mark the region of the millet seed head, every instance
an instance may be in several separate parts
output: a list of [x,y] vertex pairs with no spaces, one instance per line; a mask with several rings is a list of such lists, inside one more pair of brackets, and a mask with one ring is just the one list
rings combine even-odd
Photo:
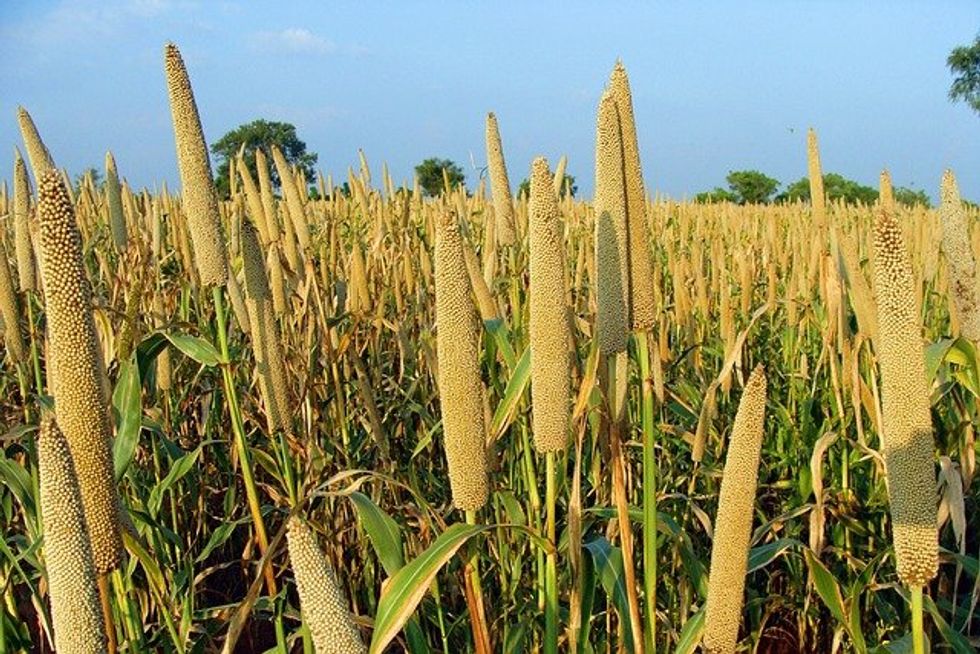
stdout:
[[106,653],[107,644],[94,564],[75,466],[67,441],[50,414],[42,418],[37,446],[39,471],[40,505],[43,524],[45,569],[49,592],[56,650],[68,654]]
[[193,244],[195,261],[202,284],[208,286],[223,285],[227,277],[227,254],[221,226],[218,201],[213,181],[206,143],[188,74],[177,46],[169,42],[165,47],[165,67],[183,195],[183,204]]
[[942,249],[946,258],[949,274],[951,309],[956,312],[962,336],[974,342],[980,341],[980,304],[977,292],[976,268],[966,214],[960,196],[954,174],[951,170],[946,170],[942,178],[939,211],[942,228]]
[[102,387],[101,350],[97,338],[92,311],[91,290],[82,259],[81,238],[67,191],[59,173],[52,169],[42,175],[39,185],[38,213],[41,276],[45,296],[49,365],[49,386],[54,396],[57,421],[69,445],[77,471],[86,520],[90,532],[93,558],[97,572],[104,573],[114,569],[120,561],[121,545],[118,521],[118,497],[114,479],[109,415]]
[[367,652],[348,607],[347,600],[334,572],[317,543],[314,533],[300,518],[294,516],[289,519],[287,530],[287,541],[290,564],[295,577],[302,615],[310,630],[316,654],[355,654]]
[[875,224],[873,257],[875,298],[878,316],[878,340],[874,343],[880,371],[882,406],[882,445],[885,462],[896,560],[900,579],[911,588],[924,586],[936,575],[938,564],[938,548],[936,482],[933,433],[929,403],[929,390],[926,378],[924,351],[915,300],[913,271],[900,227],[889,213],[882,211]]
[[565,448],[570,421],[571,385],[570,379],[571,361],[569,346],[571,339],[568,319],[565,250],[557,200],[554,190],[553,179],[546,159],[539,157],[532,164],[530,185],[529,228],[529,330],[531,354],[531,382],[533,433],[535,449],[540,452],[556,452]]
[[480,371],[480,324],[472,298],[472,291],[466,267],[461,236],[455,213],[445,210],[441,215],[436,216],[435,279],[439,392],[450,481],[454,504],[461,510],[476,510],[485,503],[488,495],[486,441],[482,379]]
[[600,102],[597,122],[595,192],[594,204],[595,222],[596,297],[597,303],[596,334],[601,352],[607,356],[626,350],[629,327],[629,244],[627,228],[627,204],[623,165],[623,152],[619,114],[614,97],[608,90]]
[[40,178],[48,169],[56,167],[54,160],[44,143],[32,118],[24,107],[18,107],[17,112],[18,121],[27,154],[36,183],[40,184]]
[[20,326],[20,318],[16,294],[6,252],[4,246],[0,242],[0,331],[3,335],[3,341],[12,362],[16,364],[25,360],[26,348]]
[[705,652],[716,654],[734,654],[742,613],[745,578],[746,574],[765,414],[767,381],[760,364],[751,374],[743,390],[728,446],[714,528],[704,632],[702,643]]
[[126,249],[128,241],[127,227],[122,202],[121,188],[115,160],[111,152],[107,152],[105,158],[106,180],[105,186],[109,216],[110,229],[114,245],[117,251],[121,252]]
[[653,282],[654,278],[650,245],[650,235],[646,215],[646,199],[639,153],[630,86],[626,69],[618,60],[611,75],[609,88],[617,107],[620,122],[624,162],[623,169],[627,209],[627,226],[629,238],[629,308],[632,331],[649,331],[656,321],[656,303]]
[[493,112],[487,114],[486,123],[486,148],[494,210],[494,216],[497,237],[499,245],[512,245],[516,242],[515,221],[513,203],[497,120]]
[[32,242],[30,224],[30,210],[31,196],[29,180],[25,164],[19,152],[15,148],[13,217],[15,236],[15,247],[18,276],[18,287],[21,292],[36,290],[37,285],[34,252]]

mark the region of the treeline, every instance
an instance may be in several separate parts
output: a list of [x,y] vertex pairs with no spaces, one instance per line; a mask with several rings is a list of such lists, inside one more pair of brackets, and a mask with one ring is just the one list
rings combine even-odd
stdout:
[[[716,187],[712,190],[699,193],[694,197],[694,202],[707,203],[730,202],[737,204],[767,204],[775,202],[793,202],[799,200],[808,201],[810,197],[810,188],[809,179],[804,176],[780,190],[781,185],[779,181],[756,170],[731,171],[726,178],[728,188]],[[825,193],[830,201],[841,200],[849,204],[871,204],[878,199],[879,193],[877,189],[846,178],[838,173],[828,173],[823,175]],[[895,201],[904,204],[931,207],[931,200],[924,190],[897,186],[892,190]]]

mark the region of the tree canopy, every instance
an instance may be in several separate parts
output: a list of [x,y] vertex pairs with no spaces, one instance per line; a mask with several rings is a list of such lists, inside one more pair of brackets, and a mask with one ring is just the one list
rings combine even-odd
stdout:
[[740,171],[730,171],[726,178],[728,189],[717,187],[713,190],[700,193],[695,196],[695,201],[704,203],[723,202],[730,202],[740,204],[757,204],[769,202],[778,189],[781,182],[756,170],[744,170]]
[[211,151],[217,158],[218,164],[215,182],[221,196],[227,196],[229,192],[229,162],[239,151],[243,145],[246,164],[254,179],[257,174],[255,162],[255,149],[260,148],[270,156],[270,177],[273,185],[278,187],[280,182],[277,170],[271,163],[271,145],[277,145],[289,163],[300,168],[308,179],[312,179],[315,173],[313,167],[317,160],[317,153],[307,151],[306,143],[298,138],[295,126],[290,123],[258,119],[229,131],[211,146]]
[[421,187],[427,196],[437,196],[444,188],[443,172],[445,169],[451,188],[465,182],[465,176],[461,167],[451,160],[430,157],[415,166],[415,172]]
[[947,65],[954,77],[948,96],[952,102],[964,101],[975,111],[980,113],[980,36],[977,36],[972,44],[956,47],[952,50],[947,58]]
[[[805,176],[787,185],[783,191],[778,193],[779,182],[757,170],[731,171],[726,178],[728,188],[717,187],[712,190],[699,193],[693,198],[695,202],[706,203],[729,202],[739,204],[804,201],[810,201],[810,189],[809,178]],[[879,193],[877,189],[846,178],[838,173],[828,173],[823,176],[826,197],[832,201],[841,200],[848,204],[864,203],[871,204],[878,199]],[[895,201],[901,204],[931,206],[930,198],[923,190],[897,186],[893,191]]]

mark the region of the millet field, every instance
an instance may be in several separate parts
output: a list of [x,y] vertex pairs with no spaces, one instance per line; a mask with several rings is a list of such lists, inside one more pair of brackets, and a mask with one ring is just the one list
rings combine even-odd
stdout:
[[[980,208],[961,201],[953,171],[936,171],[938,209],[902,204],[884,171],[875,203],[848,203],[826,197],[816,132],[799,141],[813,199],[766,204],[676,202],[653,194],[643,178],[628,74],[621,62],[595,87],[595,196],[578,200],[566,187],[566,160],[506,161],[506,127],[492,114],[471,116],[475,131],[486,128],[486,176],[469,190],[446,175],[438,194],[395,182],[362,152],[359,169],[309,179],[274,146],[233,156],[227,195],[217,189],[187,67],[175,45],[167,44],[155,72],[169,96],[180,188],[132,189],[109,152],[100,184],[88,173],[75,185],[26,109],[1,119],[20,122],[14,176],[0,187],[0,652],[546,653],[973,652],[980,646],[980,553],[976,427],[980,408]],[[513,194],[510,180],[526,177],[530,187]]]

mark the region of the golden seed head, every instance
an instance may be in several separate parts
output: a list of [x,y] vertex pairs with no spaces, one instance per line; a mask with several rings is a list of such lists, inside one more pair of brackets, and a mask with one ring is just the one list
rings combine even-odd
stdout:
[[596,183],[594,204],[595,222],[596,298],[597,302],[596,333],[600,349],[605,356],[625,351],[629,327],[629,276],[627,214],[620,121],[615,100],[608,90],[603,96],[599,106],[596,141]]
[[529,228],[529,331],[531,354],[531,384],[534,445],[539,452],[553,452],[562,450],[566,444],[570,419],[571,386],[570,381],[571,359],[569,347],[572,338],[569,330],[564,244],[553,180],[546,159],[539,157],[533,161],[530,183]]
[[286,202],[286,206],[291,225],[301,248],[307,252],[310,247],[310,242],[308,226],[304,210],[303,200],[286,159],[279,148],[273,144],[272,149],[273,160],[280,178],[282,192]]
[[282,339],[273,309],[270,305],[270,290],[263,255],[256,230],[249,221],[243,221],[241,236],[247,312],[251,327],[250,332],[259,380],[259,384],[270,432],[288,428],[291,413],[286,379]]
[[893,188],[890,174],[888,170],[883,170],[880,175],[879,184],[879,205],[888,211],[893,210],[894,204]]
[[[271,241],[268,230],[268,224],[266,220],[264,208],[260,192],[245,162],[244,155],[239,154],[236,169],[242,180],[249,211],[263,243],[268,243]],[[257,158],[258,152],[255,153]]]
[[289,518],[287,530],[287,542],[290,562],[296,581],[302,615],[310,630],[316,654],[355,654],[367,652],[348,607],[347,600],[334,572],[320,548],[311,529],[296,516]]
[[270,298],[270,292],[265,265],[265,260],[258,238],[256,229],[250,221],[243,221],[241,236],[241,244],[246,296],[253,300],[266,300]]
[[486,125],[486,148],[494,210],[494,216],[497,237],[499,245],[512,245],[516,242],[515,221],[513,203],[497,120],[492,112],[487,114]]
[[110,230],[115,248],[121,252],[126,249],[128,241],[127,227],[123,210],[121,190],[116,164],[112,153],[107,151],[105,159],[106,179],[106,192],[109,214]]
[[287,298],[285,286],[285,278],[278,246],[275,243],[269,246],[269,252],[267,258],[267,265],[275,315],[282,316],[286,314],[287,308]]
[[19,152],[15,150],[14,179],[14,201],[13,205],[15,240],[15,247],[19,285],[19,291],[33,291],[37,288],[34,253],[31,239],[30,224],[30,189],[29,180],[25,164]]
[[955,311],[962,336],[975,342],[980,340],[980,303],[978,303],[975,260],[971,243],[966,213],[960,198],[956,180],[951,170],[946,170],[942,179],[941,189],[940,220],[942,228],[942,249],[946,257],[949,273],[951,309]]
[[68,653],[105,653],[107,644],[94,564],[90,546],[76,471],[67,441],[52,417],[48,415],[42,418],[38,441],[38,458],[40,489],[40,507],[43,524],[45,569],[48,583],[56,651]]
[[728,446],[714,528],[704,632],[702,643],[704,650],[711,653],[734,653],[742,612],[745,578],[746,574],[765,414],[767,381],[760,364],[751,374],[743,390]]
[[165,46],[165,66],[183,195],[183,204],[193,243],[195,260],[202,284],[209,286],[225,284],[227,276],[227,255],[220,222],[219,204],[214,186],[206,143],[189,78],[179,51],[175,44],[169,43]]
[[825,202],[824,185],[817,136],[814,128],[808,128],[807,140],[808,172],[811,196],[811,203],[814,219],[818,226],[822,224],[825,214]]
[[18,121],[27,154],[36,183],[40,184],[40,178],[48,169],[57,167],[48,149],[45,145],[31,116],[24,107],[17,107]]
[[622,63],[617,61],[610,79],[610,91],[615,102],[620,120],[627,212],[627,226],[629,237],[629,305],[631,328],[635,331],[646,331],[652,328],[656,319],[656,305],[653,282],[654,277],[651,255],[649,230],[646,215],[646,202],[630,86],[626,70]]
[[118,521],[118,498],[113,473],[109,416],[102,387],[101,352],[96,333],[92,311],[91,290],[82,259],[81,238],[67,191],[59,173],[52,169],[42,175],[39,185],[38,213],[41,275],[44,292],[49,348],[49,386],[55,399],[56,419],[70,447],[78,475],[86,520],[90,530],[94,562],[98,573],[108,572],[118,565],[122,553]]
[[938,547],[936,485],[933,434],[923,346],[915,298],[913,270],[900,228],[891,215],[882,210],[875,224],[873,253],[875,298],[878,314],[878,339],[875,344],[880,372],[882,408],[882,445],[885,462],[896,560],[900,579],[911,588],[924,586],[936,575],[938,566]]
[[460,510],[476,510],[485,503],[488,495],[487,460],[485,448],[484,393],[480,369],[480,324],[472,299],[472,291],[466,267],[461,236],[455,214],[447,211],[436,218],[435,279],[439,390],[451,489],[454,503]]
[[26,348],[21,331],[18,304],[6,252],[1,242],[0,244],[0,332],[2,332],[5,346],[12,362],[16,364],[24,361]]
[[227,281],[226,286],[236,322],[243,333],[250,334],[250,326],[249,315],[245,305],[241,288],[235,275],[230,272]]

